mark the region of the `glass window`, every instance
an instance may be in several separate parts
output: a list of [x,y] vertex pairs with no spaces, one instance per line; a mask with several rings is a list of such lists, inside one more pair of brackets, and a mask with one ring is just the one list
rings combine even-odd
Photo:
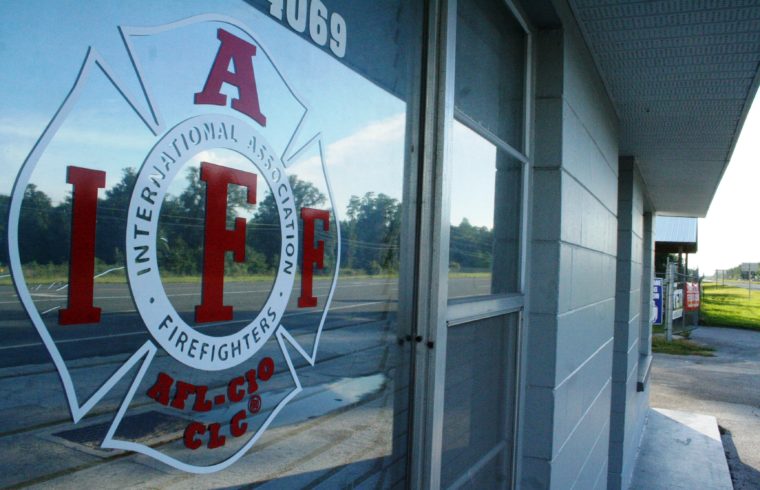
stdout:
[[455,119],[452,146],[452,174],[450,216],[449,285],[448,294],[451,299],[517,292],[519,287],[521,208],[523,163]]
[[524,151],[522,140],[524,132],[525,73],[527,34],[509,10],[503,1],[486,0],[458,1],[457,12],[455,105],[458,109],[474,122],[519,151]]
[[414,196],[404,194],[404,176],[416,172],[406,152],[419,85],[421,2],[387,0],[378,8],[317,0],[152,2],[137,0],[88,5],[52,1],[0,2],[0,17],[12,20],[0,31],[0,46],[7,68],[0,82],[0,240],[0,390],[0,454],[6,469],[0,476],[0,486],[167,487],[269,486],[278,488],[353,487],[393,488],[404,484],[407,474],[411,347],[395,341],[410,332],[412,321],[401,313],[409,295],[399,295],[401,248],[409,246],[401,217],[414,216]]
[[442,465],[442,487],[467,488],[504,488],[510,486],[511,442],[513,431],[514,409],[510,401],[514,399],[516,358],[516,336],[519,313],[494,317],[448,328],[448,335]]
[[449,220],[450,225],[446,363],[441,470],[441,480],[443,488],[508,488],[512,486],[514,434],[517,399],[517,351],[523,301],[521,294],[523,199],[526,166],[529,162],[523,147],[526,92],[527,35],[505,2],[498,0],[478,0],[471,2],[457,2],[457,20],[454,95],[455,107],[449,156],[450,180]]
[[449,291],[449,299],[520,292],[520,239],[522,207],[523,162],[527,161],[522,146],[525,122],[524,117],[527,34],[503,1],[478,0],[471,2],[458,2],[457,11],[455,98],[455,116],[450,161],[451,169]]

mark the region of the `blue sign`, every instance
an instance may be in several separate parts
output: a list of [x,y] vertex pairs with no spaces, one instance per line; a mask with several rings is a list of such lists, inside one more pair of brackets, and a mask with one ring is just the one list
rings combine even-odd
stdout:
[[660,278],[654,278],[653,292],[652,290],[654,311],[655,315],[654,324],[659,325],[663,324],[663,280]]

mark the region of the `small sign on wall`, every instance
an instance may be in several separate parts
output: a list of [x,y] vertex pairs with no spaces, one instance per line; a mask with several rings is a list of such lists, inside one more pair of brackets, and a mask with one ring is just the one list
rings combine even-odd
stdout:
[[653,288],[652,295],[653,307],[654,325],[662,325],[663,321],[663,282],[661,278],[655,278]]
[[700,309],[700,297],[699,284],[691,282],[692,283],[686,283],[685,286],[686,295],[685,306],[686,311],[694,311]]
[[684,310],[684,289],[674,289],[672,299],[673,303],[672,312],[672,317],[674,320],[682,317]]

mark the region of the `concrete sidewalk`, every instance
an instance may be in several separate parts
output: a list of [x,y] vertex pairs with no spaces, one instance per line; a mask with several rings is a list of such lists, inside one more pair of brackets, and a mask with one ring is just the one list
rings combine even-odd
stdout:
[[716,348],[714,357],[682,356],[655,354],[651,374],[650,406],[711,415],[717,418],[732,477],[735,490],[756,490],[760,487],[760,395],[760,332],[756,331],[709,327],[700,327],[692,332],[690,339]]
[[733,490],[733,487],[716,419],[712,416],[672,410],[652,408],[649,412],[630,490],[687,489]]

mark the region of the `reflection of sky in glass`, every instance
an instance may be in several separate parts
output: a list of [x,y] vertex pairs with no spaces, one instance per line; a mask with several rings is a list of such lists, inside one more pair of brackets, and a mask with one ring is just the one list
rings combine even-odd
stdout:
[[494,213],[496,158],[496,147],[463,124],[455,120],[453,130],[450,221],[452,225],[459,225],[465,217],[472,225],[493,228],[494,222]]
[[[11,69],[0,76],[0,164],[0,193],[8,195],[18,169],[71,88],[90,44],[99,51],[122,83],[136,96],[142,92],[116,26],[156,26],[199,14],[220,12],[236,18],[249,28],[303,102],[309,107],[312,116],[301,132],[302,143],[318,132],[322,133],[338,209],[342,214],[350,196],[379,191],[400,199],[403,167],[404,103],[363,79],[322,51],[308,48],[308,43],[244,2],[234,1],[210,4],[198,1],[174,2],[129,1],[83,6],[78,2],[9,1],[0,3],[0,16],[8,21],[0,34],[0,54]],[[108,171],[107,188],[120,179],[123,166],[139,167],[157,138],[148,131],[99,71],[93,71],[92,81],[41,160],[31,180],[57,201],[69,191],[63,171],[66,165],[90,166]],[[146,82],[169,128],[189,115],[188,106],[196,113],[214,112],[216,107],[200,108],[178,98],[201,90],[210,62],[194,63],[195,58],[211,60],[218,47],[215,34],[212,43],[193,43],[194,36],[179,36],[179,31],[151,38],[134,39],[133,45],[145,72]],[[272,121],[265,136],[281,154],[297,115],[297,104],[271,82],[274,71],[258,54],[254,59],[262,111]],[[306,153],[291,171],[308,180],[321,180],[314,152]],[[207,40],[217,25],[187,28]],[[290,119],[287,124],[276,125],[277,115]],[[233,97],[237,89],[225,86],[222,91]]]

